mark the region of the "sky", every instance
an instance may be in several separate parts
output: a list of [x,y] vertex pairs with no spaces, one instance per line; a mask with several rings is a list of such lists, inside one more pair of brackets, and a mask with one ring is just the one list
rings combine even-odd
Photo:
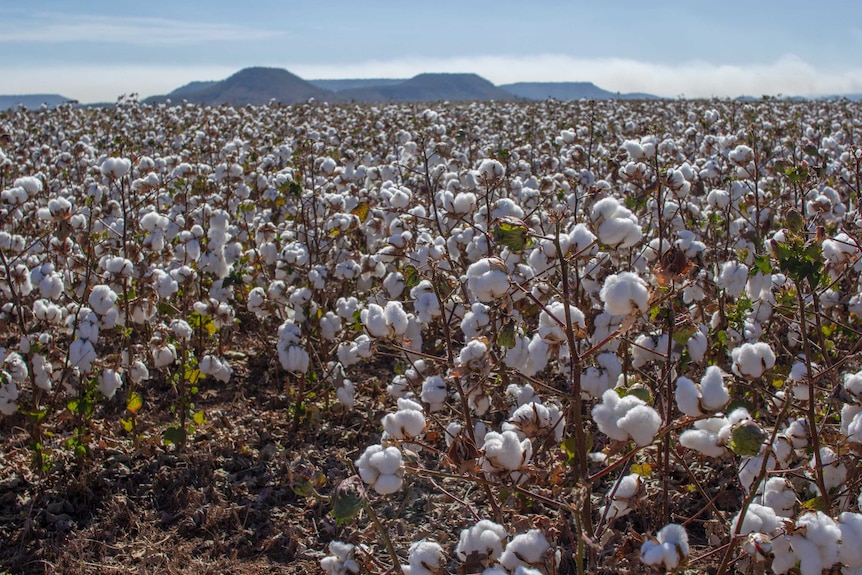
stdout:
[[306,79],[357,78],[407,78],[423,72],[472,72],[495,83],[587,81],[614,92],[642,92],[676,98],[862,93],[862,4],[852,0],[721,0],[717,1],[603,0],[428,0],[423,2],[386,0],[347,1],[321,0],[209,0],[205,2],[98,0],[0,0],[0,94],[56,93],[84,102],[114,102],[120,95],[136,93],[141,97],[166,93],[193,80],[220,80],[249,65],[284,68]]

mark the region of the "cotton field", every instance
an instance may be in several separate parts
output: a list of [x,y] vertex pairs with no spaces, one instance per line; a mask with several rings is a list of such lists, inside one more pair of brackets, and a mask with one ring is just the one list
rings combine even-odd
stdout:
[[[226,418],[207,413],[202,396],[210,392],[254,403],[249,386],[265,384],[278,399],[277,425],[290,429],[295,442],[278,444],[284,464],[254,493],[290,486],[288,504],[314,510],[317,531],[294,556],[325,573],[485,573],[489,575],[668,572],[862,574],[862,466],[862,214],[862,105],[849,102],[726,101],[443,103],[434,106],[309,104],[211,108],[182,104],[144,105],[125,97],[113,107],[0,112],[0,437],[5,455],[0,493],[26,480],[32,503],[70,477],[94,473],[113,452],[131,461],[192,457]],[[71,513],[65,530],[39,516],[56,549],[84,524]],[[35,536],[11,513],[0,529],[23,550]],[[443,521],[399,516],[421,494],[427,514]],[[360,443],[315,440],[365,426]],[[338,455],[336,465],[304,457],[312,449]],[[20,567],[21,557],[7,550],[2,561]],[[16,467],[11,456],[24,452],[29,460]]]

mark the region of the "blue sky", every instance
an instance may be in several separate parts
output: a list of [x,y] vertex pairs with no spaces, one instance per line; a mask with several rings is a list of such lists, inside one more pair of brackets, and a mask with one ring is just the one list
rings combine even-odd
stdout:
[[634,1],[525,0],[400,2],[388,0],[363,2],[219,0],[198,3],[158,0],[135,2],[95,0],[0,0],[0,94],[57,93],[86,102],[115,100],[119,95],[135,92],[142,96],[164,93],[190,81],[221,79],[244,67],[258,65],[283,67],[305,78],[409,77],[422,72],[475,72],[498,84],[519,81],[590,81],[612,91],[643,91],[671,97],[696,97],[777,94],[812,94],[862,92],[862,6],[849,0],[797,1]]

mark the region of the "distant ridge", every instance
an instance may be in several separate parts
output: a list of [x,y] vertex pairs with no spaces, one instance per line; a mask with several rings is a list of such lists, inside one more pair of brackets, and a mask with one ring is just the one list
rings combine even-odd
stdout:
[[606,100],[644,100],[661,99],[660,97],[643,93],[634,93],[622,94],[605,90],[590,82],[521,82],[501,85],[499,87],[519,97],[531,100],[542,100],[550,98],[558,100],[576,100],[583,99]]
[[342,90],[337,93],[339,101],[374,102],[423,102],[448,100],[455,101],[478,100],[511,100],[515,98],[512,94],[499,88],[489,81],[476,74],[464,73],[451,74],[443,73],[424,73],[396,84],[372,86]]
[[309,80],[310,83],[320,88],[337,92],[350,89],[383,86],[389,86],[402,83],[407,79],[377,79],[319,79]]
[[182,98],[192,103],[210,105],[264,105],[273,100],[280,103],[289,104],[304,102],[311,98],[330,99],[334,92],[319,88],[284,69],[276,68],[253,67],[241,70],[224,80],[216,82],[192,82],[165,96],[156,96],[143,100],[148,103],[162,102],[169,98]]
[[0,111],[12,109],[16,107],[20,104],[29,109],[38,109],[44,104],[51,108],[55,107],[68,102],[73,103],[77,102],[58,94],[29,94],[27,95],[0,95]]

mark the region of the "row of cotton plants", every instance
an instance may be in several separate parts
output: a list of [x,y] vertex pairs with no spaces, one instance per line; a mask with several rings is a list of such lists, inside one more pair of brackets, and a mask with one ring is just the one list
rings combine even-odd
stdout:
[[[379,399],[368,382],[368,368],[390,370],[378,439],[352,452],[358,505],[338,521],[373,521],[383,547],[346,526],[320,564],[329,573],[360,572],[361,554],[406,572],[552,573],[614,567],[669,570],[713,560],[721,573],[740,562],[776,573],[862,572],[862,560],[851,541],[860,535],[859,459],[862,425],[860,185],[859,107],[852,103],[623,102],[443,104],[423,110],[410,106],[199,107],[185,104],[148,106],[124,99],[111,109],[17,110],[0,115],[0,325],[0,407],[4,429],[25,425],[31,435],[35,466],[45,474],[62,465],[66,451],[84,462],[98,446],[94,420],[105,420],[130,445],[155,432],[178,449],[207,420],[193,400],[202,386],[239,385],[250,348],[263,355],[290,404],[284,415],[297,425],[315,400],[333,418]],[[406,484],[445,481],[463,514],[461,537],[395,548],[374,511],[403,496]],[[173,421],[155,428],[154,398],[168,389]],[[551,521],[514,522],[538,502]],[[735,502],[720,509],[715,499],[726,490]],[[721,537],[707,536],[708,522],[721,524]]]

